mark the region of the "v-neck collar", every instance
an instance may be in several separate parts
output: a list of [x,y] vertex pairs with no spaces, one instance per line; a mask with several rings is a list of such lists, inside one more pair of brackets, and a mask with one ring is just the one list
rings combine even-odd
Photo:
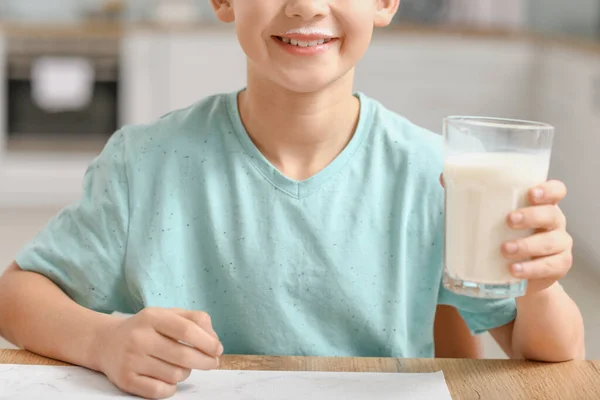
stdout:
[[291,196],[298,199],[308,196],[320,188],[329,180],[343,169],[360,147],[368,133],[368,123],[372,118],[372,107],[363,94],[359,92],[354,95],[360,100],[359,120],[354,134],[349,143],[334,160],[318,173],[305,180],[298,180],[290,179],[279,171],[259,150],[249,136],[243,124],[239,110],[238,99],[239,94],[246,89],[227,94],[227,109],[233,129],[247,155],[253,164],[271,184]]

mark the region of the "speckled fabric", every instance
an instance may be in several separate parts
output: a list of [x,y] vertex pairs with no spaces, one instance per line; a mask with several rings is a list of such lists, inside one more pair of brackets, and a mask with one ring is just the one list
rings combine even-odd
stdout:
[[21,268],[47,275],[79,304],[97,311],[134,313],[147,306],[174,307],[209,311],[227,353],[290,355],[433,357],[433,322],[437,303],[456,305],[474,333],[479,333],[511,321],[516,315],[515,301],[479,300],[453,295],[441,287],[443,243],[443,191],[438,181],[442,166],[442,138],[416,126],[360,93],[361,113],[357,131],[345,150],[326,168],[305,182],[287,179],[264,158],[245,132],[237,107],[237,92],[210,97],[186,109],[176,111],[149,125],[124,127],[113,136],[99,157],[90,166],[84,180],[84,197],[54,218],[16,259]]

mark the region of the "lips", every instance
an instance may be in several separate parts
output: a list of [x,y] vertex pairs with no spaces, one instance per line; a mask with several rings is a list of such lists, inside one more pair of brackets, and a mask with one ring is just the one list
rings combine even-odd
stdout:
[[310,27],[303,27],[291,29],[284,33],[272,36],[272,39],[283,49],[290,54],[302,56],[310,56],[324,54],[330,49],[334,48],[339,39],[336,35],[334,30],[328,28]]

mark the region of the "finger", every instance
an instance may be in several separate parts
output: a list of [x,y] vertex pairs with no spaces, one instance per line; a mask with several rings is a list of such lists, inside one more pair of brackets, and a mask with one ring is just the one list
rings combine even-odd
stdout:
[[553,230],[564,227],[566,224],[566,219],[560,208],[554,205],[541,205],[521,209],[509,214],[507,221],[509,226],[514,229],[536,229]]
[[567,194],[567,189],[564,183],[560,181],[554,180],[550,180],[530,190],[529,194],[529,198],[532,205],[551,204],[557,204],[565,198]]
[[555,230],[548,232],[538,233],[523,239],[505,243],[502,247],[502,252],[504,256],[510,259],[521,260],[532,258],[549,256],[561,253],[568,250],[571,250],[573,242],[571,237],[565,230]]
[[136,375],[129,380],[129,381],[122,389],[129,393],[143,398],[156,399],[163,399],[173,397],[177,390],[177,386],[169,384],[159,380],[145,376],[140,375]]
[[178,308],[173,308],[172,311],[181,316],[195,323],[207,332],[212,334],[218,339],[218,335],[214,329],[212,323],[211,317],[207,313],[199,311],[191,311]]
[[138,374],[162,381],[171,385],[175,385],[188,379],[191,374],[191,370],[174,365],[153,357],[147,356],[138,368]]
[[209,370],[216,369],[219,364],[218,358],[210,356],[197,349],[191,347],[177,342],[163,336],[157,335],[150,348],[150,355],[163,361],[183,368],[194,370]]
[[551,256],[537,259],[532,261],[514,264],[511,267],[511,274],[517,278],[530,280],[549,279],[559,280],[568,272],[572,265],[572,254],[569,250],[565,252]]
[[223,352],[223,347],[220,342],[213,334],[209,333],[193,322],[188,319],[174,313],[169,312],[153,321],[153,326],[157,332],[174,340],[183,342],[213,357],[219,357]]

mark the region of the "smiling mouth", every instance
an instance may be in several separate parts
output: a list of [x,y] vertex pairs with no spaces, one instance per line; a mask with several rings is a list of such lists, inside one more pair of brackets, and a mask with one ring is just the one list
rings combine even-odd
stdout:
[[275,36],[276,39],[284,43],[299,47],[313,47],[321,45],[328,43],[335,38],[324,38],[316,40],[312,40],[308,41],[293,39],[288,38],[279,36]]

